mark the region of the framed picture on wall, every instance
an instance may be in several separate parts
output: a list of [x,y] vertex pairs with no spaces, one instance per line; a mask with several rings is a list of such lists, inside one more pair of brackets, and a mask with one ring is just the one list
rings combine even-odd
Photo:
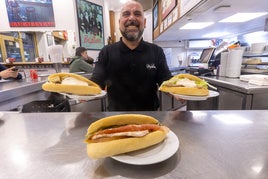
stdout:
[[103,17],[103,10],[102,6],[95,4],[85,0],[76,0],[77,15],[78,25],[79,34],[80,46],[84,47],[91,50],[100,50],[104,45],[104,38]]
[[55,22],[54,18],[53,5],[52,0],[47,0],[44,2],[40,2],[40,0],[5,0],[6,6],[9,22],[10,27],[55,27]]
[[153,30],[155,30],[157,28],[158,24],[158,2],[157,0],[153,8]]
[[177,4],[177,0],[162,0],[162,12],[161,10],[162,14],[162,19],[163,21],[176,6]]

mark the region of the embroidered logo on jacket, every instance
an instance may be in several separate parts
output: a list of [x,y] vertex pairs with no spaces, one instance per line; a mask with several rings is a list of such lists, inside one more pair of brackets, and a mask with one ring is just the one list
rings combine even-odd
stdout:
[[146,68],[149,69],[156,69],[156,68],[155,64],[146,64]]

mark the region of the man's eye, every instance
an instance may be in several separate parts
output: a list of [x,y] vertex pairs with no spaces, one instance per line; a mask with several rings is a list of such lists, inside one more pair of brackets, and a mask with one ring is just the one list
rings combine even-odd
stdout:
[[122,15],[124,17],[130,16],[130,13],[128,12],[123,12]]
[[142,15],[142,13],[140,12],[135,12],[134,15],[138,17]]
[[[132,14],[136,17],[138,17],[142,16],[142,12],[138,11],[136,11]],[[131,14],[131,12],[126,12],[128,11],[122,13],[123,18],[124,17],[129,17]]]

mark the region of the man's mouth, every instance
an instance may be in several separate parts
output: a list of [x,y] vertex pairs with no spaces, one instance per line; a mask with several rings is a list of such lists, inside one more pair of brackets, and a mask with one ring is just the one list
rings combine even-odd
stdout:
[[129,25],[131,26],[126,26],[126,29],[129,30],[137,30],[139,28],[137,26]]
[[138,28],[139,27],[139,23],[135,21],[130,21],[132,22],[127,22],[129,23],[125,24],[125,28],[126,27],[134,28],[134,27]]

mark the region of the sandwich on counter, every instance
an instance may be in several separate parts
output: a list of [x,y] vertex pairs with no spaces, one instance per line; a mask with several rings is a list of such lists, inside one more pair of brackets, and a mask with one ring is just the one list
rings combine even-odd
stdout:
[[134,151],[146,148],[157,144],[165,140],[166,136],[169,131],[169,128],[160,124],[158,120],[150,116],[138,114],[121,114],[107,117],[100,119],[90,125],[87,131],[85,142],[87,143],[87,153],[90,158],[95,159],[109,157],[116,155]]

